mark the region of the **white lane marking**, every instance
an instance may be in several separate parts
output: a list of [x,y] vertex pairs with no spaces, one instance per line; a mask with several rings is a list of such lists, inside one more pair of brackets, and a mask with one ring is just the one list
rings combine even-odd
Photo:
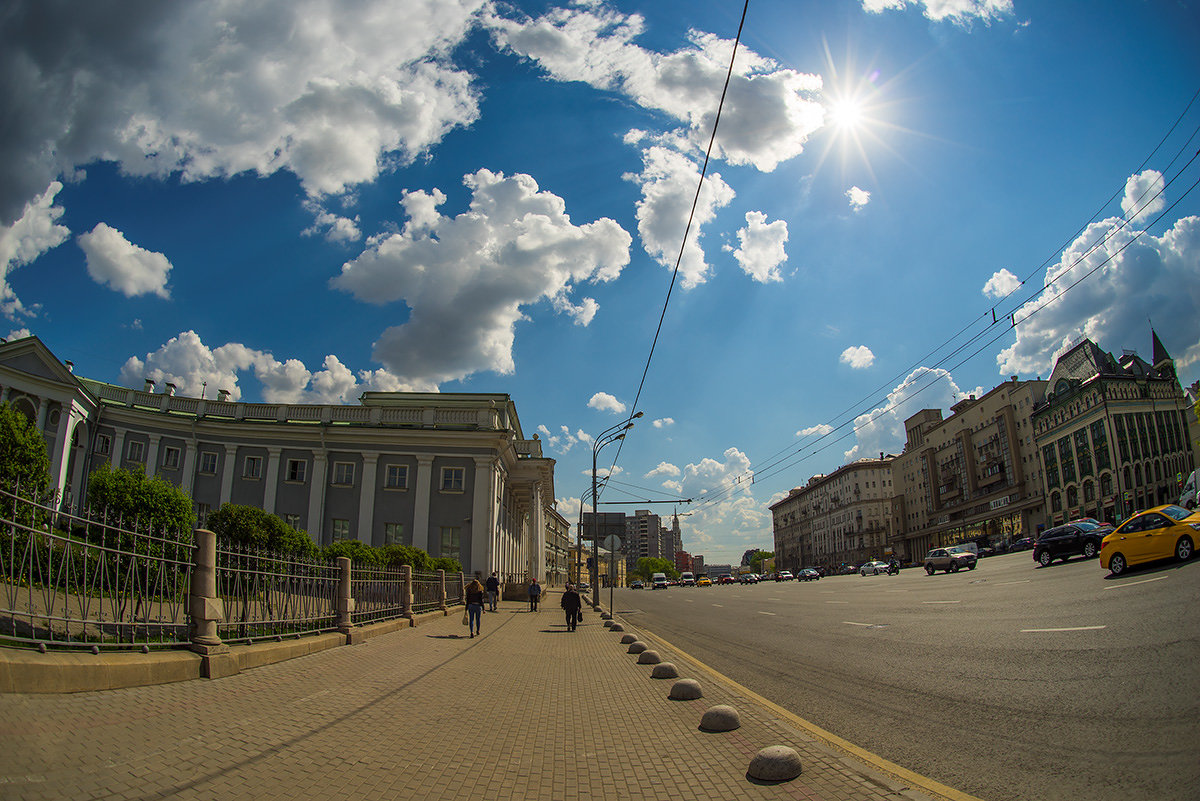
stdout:
[[776,616],[776,613],[771,612],[767,611],[760,611],[757,613],[761,614],[773,616]]
[[924,604],[957,604],[961,603],[961,600],[944,600],[942,601],[927,601],[921,602]]
[[782,602],[782,600],[777,598],[770,598],[772,599],[767,599],[774,602]]
[[684,599],[689,603],[693,603],[694,601],[694,599]]
[[825,601],[825,603],[830,604],[849,604],[849,602],[847,601]]
[[720,608],[724,608],[722,604],[712,604],[712,606]]
[[1021,633],[1056,632],[1100,630],[1106,628],[1105,624],[1096,626],[1069,627],[1055,628],[1025,629],[1020,630]]
[[1105,587],[1104,589],[1108,590],[1127,587],[1166,579],[1169,576],[1161,576],[1152,578]]
[[876,624],[855,622],[847,621],[843,621],[844,624],[849,625],[865,627],[870,627]]
[[993,585],[996,586],[1005,586],[1015,584],[1030,583],[1030,580],[1022,580],[1018,581],[1003,582]]

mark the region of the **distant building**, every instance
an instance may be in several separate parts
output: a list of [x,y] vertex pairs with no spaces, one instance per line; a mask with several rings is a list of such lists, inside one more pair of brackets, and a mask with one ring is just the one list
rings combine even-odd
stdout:
[[676,569],[680,572],[695,572],[692,563],[692,558],[690,554],[682,550],[674,553],[674,564]]
[[1152,363],[1148,363],[1131,350],[1116,358],[1086,339],[1059,357],[1042,396],[1033,410],[1032,421],[1041,458],[1050,526],[1078,517],[1087,516],[1115,522],[1138,510],[1177,500],[1179,481],[1196,468],[1194,411],[1178,380],[1173,360],[1152,330]]
[[418,547],[431,555],[457,558],[468,573],[498,573],[519,582],[532,575],[544,578],[548,533],[554,524],[554,460],[543,457],[539,438],[525,440],[512,398],[505,394],[366,392],[355,405],[232,402],[221,389],[215,398],[180,397],[171,385],[156,393],[152,380],[140,391],[78,377],[35,336],[0,344],[0,396],[44,432],[52,467],[50,479],[63,507],[77,508],[85,501],[88,476],[103,464],[142,470],[177,485],[194,500],[199,520],[224,503],[247,504],[278,515],[319,544],[354,538],[372,545],[398,543]]

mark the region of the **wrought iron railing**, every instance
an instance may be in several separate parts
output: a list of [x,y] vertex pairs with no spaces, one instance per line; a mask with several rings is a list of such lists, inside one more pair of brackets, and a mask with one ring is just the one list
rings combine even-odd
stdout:
[[23,497],[19,491],[0,491],[0,643],[53,645],[99,649],[177,645],[188,642],[187,600],[189,595],[193,544],[190,530],[173,535],[120,520],[110,520],[94,512],[80,516],[54,510],[53,506]]
[[440,574],[413,571],[413,613],[420,613],[427,612],[440,608],[442,601],[442,582]]
[[404,570],[397,567],[367,567],[357,566],[352,570],[351,595],[355,600],[354,619],[355,623],[367,623],[401,617],[404,613],[405,595]]
[[217,593],[224,603],[225,620],[216,627],[221,638],[225,642],[244,641],[321,632],[336,628],[339,571],[336,565],[314,560],[277,554],[263,549],[220,542],[216,552]]

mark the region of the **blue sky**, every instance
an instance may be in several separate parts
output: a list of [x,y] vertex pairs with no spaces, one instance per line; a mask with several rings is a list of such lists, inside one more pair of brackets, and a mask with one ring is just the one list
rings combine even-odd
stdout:
[[0,18],[0,102],[0,307],[9,337],[35,333],[83,376],[141,387],[143,377],[175,382],[186,395],[227,389],[245,401],[354,403],[366,389],[510,392],[528,437],[537,433],[555,460],[559,511],[574,520],[589,480],[593,437],[636,411],[644,413],[623,443],[601,451],[602,473],[616,462],[603,502],[680,498],[685,547],[713,562],[736,560],[747,547],[771,547],[769,504],[791,488],[857,457],[901,450],[904,418],[1016,376],[1047,377],[1056,354],[1085,334],[1107,350],[1150,352],[1150,320],[1188,383],[1200,377],[1200,170],[1194,161],[1200,117],[1200,9],[1195,2],[1032,2],[1017,0],[756,0],[750,3],[707,175],[645,382],[641,382],[676,264],[742,12],[740,2],[482,2],[475,0],[37,3],[13,2]]

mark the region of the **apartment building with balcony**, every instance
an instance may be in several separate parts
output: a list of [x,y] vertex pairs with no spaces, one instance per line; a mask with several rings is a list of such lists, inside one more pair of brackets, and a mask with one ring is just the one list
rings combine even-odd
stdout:
[[409,544],[436,556],[457,557],[468,573],[500,572],[506,579],[545,578],[547,542],[554,507],[553,460],[543,457],[539,438],[525,439],[512,398],[506,394],[366,392],[358,405],[231,402],[223,391],[216,399],[179,396],[171,385],[156,393],[151,382],[141,391],[78,377],[35,336],[0,344],[0,398],[25,414],[44,434],[51,462],[51,481],[62,505],[77,508],[86,502],[87,477],[102,464],[142,470],[177,485],[194,500],[199,519],[226,502],[254,506],[277,515],[321,544],[352,537],[375,546],[391,543]]
[[1195,412],[1177,377],[1174,362],[1152,330],[1152,363],[1148,363],[1129,349],[1118,359],[1086,338],[1058,358],[1044,392],[1032,412],[1032,421],[1042,465],[1049,525],[1084,516],[1115,522],[1135,511],[1178,500],[1180,481],[1197,466]]

